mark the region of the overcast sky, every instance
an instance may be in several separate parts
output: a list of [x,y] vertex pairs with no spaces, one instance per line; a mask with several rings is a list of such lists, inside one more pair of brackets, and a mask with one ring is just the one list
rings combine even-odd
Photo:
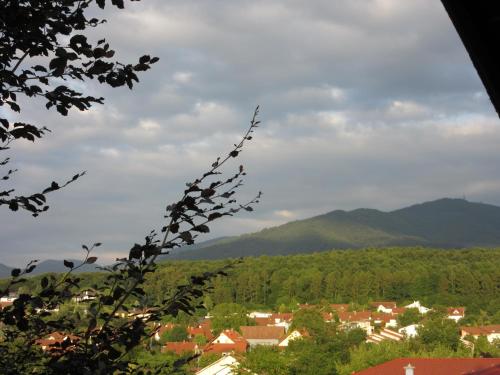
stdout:
[[192,0],[145,0],[128,4],[125,10],[107,9],[108,22],[94,33],[96,40],[104,35],[121,60],[135,60],[146,52],[161,58],[154,68],[141,76],[141,83],[132,91],[89,84],[81,87],[89,93],[107,98],[105,104],[85,113],[73,112],[66,118],[44,108],[42,103],[25,107],[22,118],[48,126],[53,132],[37,144],[18,142],[9,153],[18,172],[12,182],[22,194],[34,192],[55,180],[60,180],[86,169],[87,175],[73,185],[50,196],[50,211],[35,219],[25,212],[0,211],[2,227],[1,263],[18,266],[30,259],[79,258],[81,243],[104,242],[97,255],[102,263],[127,254],[131,244],[140,241],[151,229],[161,227],[165,206],[178,198],[186,183],[204,171],[217,155],[225,153],[246,129],[255,106],[260,103],[262,127],[229,172],[243,162],[248,172],[246,184],[239,193],[243,201],[261,189],[265,195],[254,213],[245,213],[214,226],[208,238],[244,233],[334,210],[366,207],[389,210],[444,197],[460,197],[500,205],[500,123],[464,48],[439,0]]

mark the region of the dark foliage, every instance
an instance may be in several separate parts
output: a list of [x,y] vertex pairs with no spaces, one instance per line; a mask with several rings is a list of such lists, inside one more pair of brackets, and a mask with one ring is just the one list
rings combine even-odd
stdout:
[[[83,245],[85,257],[78,266],[71,261],[63,261],[68,270],[62,277],[51,275],[40,278],[39,293],[21,293],[12,305],[0,311],[0,320],[3,324],[4,340],[0,341],[0,368],[4,374],[16,374],[26,372],[25,367],[34,373],[55,374],[109,374],[142,373],[142,368],[127,355],[155,334],[157,327],[154,323],[160,322],[164,316],[177,316],[180,312],[191,315],[199,306],[204,292],[211,289],[210,281],[219,276],[225,276],[227,271],[235,262],[211,271],[207,271],[195,276],[190,276],[187,282],[176,286],[175,290],[147,309],[135,310],[132,305],[134,301],[145,299],[146,293],[143,287],[147,276],[155,272],[157,266],[155,262],[159,255],[166,254],[178,247],[193,243],[199,234],[209,232],[209,223],[226,216],[231,216],[242,210],[251,211],[253,204],[258,203],[261,193],[247,203],[239,204],[234,197],[235,192],[242,184],[245,174],[243,166],[239,166],[237,172],[226,178],[221,177],[221,167],[242,152],[243,146],[260,122],[256,119],[258,112],[257,107],[248,130],[239,143],[223,158],[218,158],[202,176],[187,184],[181,200],[167,206],[165,218],[168,223],[161,229],[162,238],[153,230],[141,244],[136,244],[130,249],[128,257],[117,259],[114,265],[102,268],[106,274],[100,282],[91,286],[96,296],[89,304],[86,317],[77,312],[54,317],[54,309],[76,297],[81,288],[81,278],[73,274],[82,266],[96,262],[97,258],[91,255],[93,250],[102,244],[96,243],[90,247]],[[36,261],[32,261],[24,270],[14,268],[10,282],[0,295],[6,295],[14,288],[27,281],[24,277],[36,268]],[[50,347],[49,354],[41,355],[37,342],[53,332],[69,333],[68,338]],[[164,371],[164,366],[159,366],[154,373]],[[184,364],[186,359],[173,366]]]
[[[102,104],[105,98],[86,95],[71,88],[72,82],[94,80],[112,87],[127,86],[132,89],[134,83],[139,81],[137,74],[150,68],[159,58],[143,55],[136,63],[125,63],[113,60],[114,52],[104,38],[95,42],[89,41],[84,32],[107,21],[103,19],[89,18],[86,13],[92,5],[96,4],[101,8],[105,8],[106,0],[59,0],[55,1],[35,0],[6,0],[0,2],[0,105],[6,110],[12,112],[12,117],[21,112],[20,95],[33,99],[39,98],[43,100],[47,109],[55,108],[63,117],[74,107],[82,111],[88,110],[95,104]],[[17,196],[14,189],[0,191],[0,204],[9,207],[13,212],[23,208],[36,216],[48,209],[46,202],[46,194],[64,187],[84,175],[82,171],[64,183],[53,182],[46,188],[37,193],[25,196]],[[33,142],[43,137],[49,130],[44,126],[17,121],[10,121],[5,117],[0,117],[0,151],[5,151],[15,139],[25,139]],[[124,0],[112,0],[111,4],[120,9],[124,8]],[[18,170],[10,169],[1,179],[7,180]],[[8,157],[0,161],[0,166],[4,166],[10,162]]]

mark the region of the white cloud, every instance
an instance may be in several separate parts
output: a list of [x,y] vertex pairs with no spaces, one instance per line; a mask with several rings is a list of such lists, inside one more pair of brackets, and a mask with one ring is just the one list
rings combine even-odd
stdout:
[[90,84],[85,87],[94,95],[105,96],[106,103],[87,112],[76,111],[65,118],[45,109],[43,103],[24,106],[23,119],[45,124],[54,131],[38,143],[18,142],[9,154],[20,171],[11,182],[29,191],[82,170],[89,171],[85,178],[50,197],[51,210],[36,221],[20,213],[0,212],[4,225],[2,262],[17,264],[39,250],[41,257],[60,257],[89,239],[102,241],[113,256],[154,227],[159,227],[165,204],[177,198],[185,183],[204,171],[218,155],[226,152],[246,129],[255,104],[261,104],[261,125],[253,140],[228,170],[244,164],[249,174],[241,196],[246,199],[261,189],[266,194],[254,213],[215,225],[212,236],[242,233],[339,208],[371,207],[389,209],[429,199],[467,194],[468,198],[500,204],[498,182],[493,176],[499,175],[500,125],[488,98],[451,23],[439,1],[359,0],[296,0],[174,1],[152,0],[130,4],[125,11],[109,10],[109,22],[92,32],[98,37],[105,36],[120,59],[134,61],[145,53],[160,57],[160,61],[139,77],[141,81],[132,91]]
[[297,216],[297,214],[289,210],[283,209],[285,210],[278,210],[274,212],[277,217],[281,219],[290,220],[295,219]]
[[118,149],[114,148],[103,148],[99,150],[99,152],[100,154],[106,156],[106,157],[117,158],[121,156],[121,152]]
[[183,84],[187,84],[191,82],[193,78],[193,73],[189,72],[177,72],[172,76],[173,80],[177,83]]

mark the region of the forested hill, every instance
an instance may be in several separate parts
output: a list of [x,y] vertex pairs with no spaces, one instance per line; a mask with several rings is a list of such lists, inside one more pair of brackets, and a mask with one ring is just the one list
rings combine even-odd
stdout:
[[[34,270],[30,275],[30,276],[52,272],[58,272],[60,273],[65,272],[69,269],[63,265],[63,260],[46,260],[38,263],[36,268]],[[12,269],[14,268],[1,263],[0,264],[0,278],[5,278],[10,277]],[[93,272],[98,271],[98,264],[86,264],[75,272]],[[79,265],[82,260],[69,259],[69,261],[74,263],[75,265]]]
[[192,249],[186,248],[171,256],[176,259],[215,259],[246,256],[271,255],[280,255],[315,252],[334,248],[338,249],[372,247],[402,246],[457,247],[481,247],[500,246],[500,207],[487,204],[469,202],[463,199],[453,199],[445,198],[412,206],[389,212],[384,212],[373,209],[358,209],[351,211],[336,210],[323,215],[292,222],[255,233],[213,241],[204,245],[203,243]]

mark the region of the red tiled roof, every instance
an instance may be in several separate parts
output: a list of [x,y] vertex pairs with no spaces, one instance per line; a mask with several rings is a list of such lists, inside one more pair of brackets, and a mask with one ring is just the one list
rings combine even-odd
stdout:
[[223,334],[233,341],[235,343],[215,343],[218,337],[213,341],[205,346],[204,351],[207,352],[213,352],[222,353],[235,351],[236,352],[246,352],[248,346],[248,342],[237,332],[233,330],[225,330],[220,334]]
[[244,343],[241,342],[233,344],[223,344],[211,343],[206,345],[204,349],[205,354],[206,353],[220,353],[237,352],[242,353],[246,352],[248,345],[249,344],[245,341]]
[[483,335],[487,335],[493,333],[500,333],[500,325],[485,325],[487,326],[466,327],[461,327],[461,330],[466,334],[479,336]]
[[349,308],[349,304],[330,304],[330,306],[333,310],[338,311],[347,311]]
[[195,352],[198,348],[197,344],[193,342],[167,342],[162,348],[162,352],[168,352],[166,351],[174,352],[179,355],[183,354],[184,353]]
[[242,334],[243,338],[247,340],[252,339],[275,339],[279,340],[285,335],[285,331],[284,327],[268,326],[242,326],[240,327]]
[[274,324],[274,320],[273,320],[269,317],[258,317],[254,318],[256,325],[261,326],[265,326],[269,325]]
[[372,312],[372,319],[375,320],[379,320],[385,323],[387,323],[391,320],[395,320],[397,317],[391,313]]
[[274,324],[278,318],[280,321],[284,321],[289,322],[293,320],[293,313],[274,313],[269,317],[272,319],[273,323]]
[[[35,343],[40,346],[41,346],[43,350],[55,351],[58,350],[70,350],[74,347],[74,343],[76,343],[80,338],[76,336],[59,332],[54,332],[44,337],[46,338],[36,340]],[[65,349],[61,348],[60,343],[61,345],[64,341],[69,345]]]
[[[500,358],[400,358],[354,373],[357,375],[405,375],[404,367],[410,364],[414,367],[414,375],[469,375],[500,374]],[[495,371],[489,373],[485,370],[490,370]]]
[[447,310],[449,316],[464,316],[465,314],[465,308],[463,307],[448,307]]
[[329,312],[322,312],[321,314],[323,318],[323,320],[328,321],[326,322],[331,321],[334,319],[334,314]]
[[198,325],[200,326],[211,331],[212,327],[212,324],[211,319],[208,318],[204,320]]
[[339,312],[338,314],[340,321],[344,322],[348,321],[350,322],[363,321],[370,320],[371,318],[371,314],[373,314],[369,311],[361,311],[359,312]]
[[205,326],[199,326],[197,327],[187,327],[187,331],[189,335],[193,337],[197,335],[201,335],[207,338],[207,340],[211,340],[214,338],[212,333],[210,329],[209,329]]
[[13,302],[11,301],[4,301],[0,302],[0,310],[13,304]]
[[222,332],[220,333],[223,333],[232,340],[236,342],[239,341],[244,341],[244,339],[237,331],[230,329],[232,330],[227,329],[229,330],[225,330]]

